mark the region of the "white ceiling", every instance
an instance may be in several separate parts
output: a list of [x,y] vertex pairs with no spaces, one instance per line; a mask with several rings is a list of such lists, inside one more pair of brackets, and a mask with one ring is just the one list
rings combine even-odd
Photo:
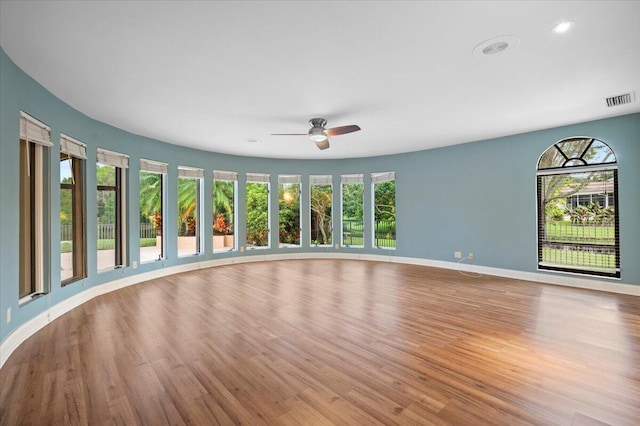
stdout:
[[[259,157],[324,159],[374,156],[433,148],[640,111],[640,1],[424,2],[281,2],[95,1],[77,2],[1,0],[0,42],[3,49],[18,66],[66,103],[93,118],[131,132],[172,143],[217,152]],[[308,119],[316,117],[328,118],[328,127],[359,124],[363,131],[331,138],[331,148],[320,152],[306,136],[271,136],[270,133],[305,133]],[[500,54],[473,56],[474,47],[489,38],[513,34],[521,41]],[[636,90],[636,103],[606,109],[602,98]],[[557,36],[550,28],[562,18],[576,22],[571,32]]]

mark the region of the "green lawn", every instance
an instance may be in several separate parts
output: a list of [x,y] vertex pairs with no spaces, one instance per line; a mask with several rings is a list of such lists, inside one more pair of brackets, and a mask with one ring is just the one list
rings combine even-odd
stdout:
[[612,226],[590,225],[575,225],[568,221],[549,221],[546,225],[547,241],[570,242],[587,242],[603,244],[613,244],[615,236],[614,233],[616,229]]
[[[97,242],[97,250],[103,250],[114,249],[115,245],[115,240],[111,239],[98,239]],[[140,247],[148,247],[156,245],[156,238],[140,238]],[[67,253],[72,251],[72,241],[61,241],[61,253]]]
[[[561,249],[542,248],[542,262],[564,265],[587,266],[593,265],[603,268],[615,268],[615,256],[612,254],[606,254],[581,251],[572,251]],[[596,266],[592,269],[598,269]]]

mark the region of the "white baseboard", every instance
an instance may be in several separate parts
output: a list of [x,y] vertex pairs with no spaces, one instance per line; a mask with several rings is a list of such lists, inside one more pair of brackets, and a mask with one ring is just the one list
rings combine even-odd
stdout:
[[53,306],[20,326],[5,338],[0,347],[0,369],[19,345],[50,322],[67,312],[98,296],[135,284],[178,273],[225,265],[265,261],[303,259],[339,259],[376,261],[417,265],[464,271],[535,282],[630,295],[640,296],[640,285],[625,284],[609,281],[551,274],[527,272],[462,263],[405,257],[338,252],[305,252],[256,255],[210,260],[169,267],[130,276],[92,287]]

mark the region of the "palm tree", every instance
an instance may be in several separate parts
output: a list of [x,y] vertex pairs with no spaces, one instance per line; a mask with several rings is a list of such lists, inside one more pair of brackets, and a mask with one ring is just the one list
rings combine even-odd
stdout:
[[217,214],[223,214],[226,222],[229,228],[233,230],[233,217],[234,185],[234,181],[214,180],[213,192],[214,222]]
[[179,229],[184,229],[185,235],[195,235],[195,222],[196,200],[196,193],[197,179],[182,178],[178,180],[177,207],[178,205],[178,220],[183,223],[179,224]]
[[148,217],[161,210],[162,195],[161,184],[162,179],[160,174],[141,171],[140,174],[140,214]]

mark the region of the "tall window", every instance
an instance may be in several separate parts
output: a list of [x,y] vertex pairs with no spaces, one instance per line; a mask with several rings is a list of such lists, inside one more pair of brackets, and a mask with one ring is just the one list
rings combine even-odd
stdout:
[[101,271],[124,266],[126,257],[125,232],[126,209],[124,193],[125,183],[125,171],[128,166],[128,156],[98,148],[97,155],[96,177],[97,181],[97,270]]
[[247,173],[246,180],[246,243],[248,248],[266,248],[270,246],[270,232],[269,225],[270,221],[269,196],[269,174]]
[[618,220],[617,160],[611,148],[602,141],[591,138],[580,137],[562,140],[546,150],[539,160],[537,170],[538,234],[538,264],[540,269],[563,271],[602,276],[620,277],[619,229]]
[[341,182],[342,216],[342,245],[346,247],[363,247],[364,243],[363,233],[364,229],[364,219],[363,215],[364,201],[364,178],[362,174],[352,174],[350,175],[341,175]]
[[204,171],[200,169],[182,166],[178,166],[178,186],[177,197],[178,219],[178,256],[182,256],[198,254],[201,252],[201,234],[200,230],[201,226],[201,188],[204,175]]
[[49,171],[47,167],[49,153],[49,149],[52,145],[50,138],[50,128],[42,123],[21,111],[20,126],[20,176],[19,189],[20,193],[19,220],[19,297],[22,298],[43,293],[48,290],[49,271],[48,262],[45,262],[44,249],[49,245],[48,218],[50,217],[46,187],[49,183]]
[[279,247],[300,247],[300,234],[301,230],[300,219],[300,205],[301,175],[279,175],[278,179],[279,185]]
[[85,205],[84,184],[84,167],[86,158],[86,145],[68,136],[61,134],[60,141],[60,215],[61,237],[61,281],[63,285],[67,284],[87,276],[86,267]]
[[332,245],[332,234],[333,230],[332,217],[332,175],[310,175],[310,199],[311,221],[311,246],[328,246]]
[[213,171],[213,195],[212,199],[213,205],[213,245],[214,251],[233,251],[236,246],[236,241],[235,236],[237,235],[236,228],[235,214],[237,183],[237,173],[224,171]]
[[165,232],[164,226],[165,206],[165,198],[166,176],[168,172],[168,164],[150,160],[140,159],[140,165],[139,188],[140,192],[139,199],[140,223],[140,249],[139,258],[140,262],[144,262],[165,259],[165,242],[164,238]]
[[373,198],[373,247],[377,248],[392,249],[396,247],[396,195],[395,172],[384,172],[380,173],[372,173],[371,175]]

